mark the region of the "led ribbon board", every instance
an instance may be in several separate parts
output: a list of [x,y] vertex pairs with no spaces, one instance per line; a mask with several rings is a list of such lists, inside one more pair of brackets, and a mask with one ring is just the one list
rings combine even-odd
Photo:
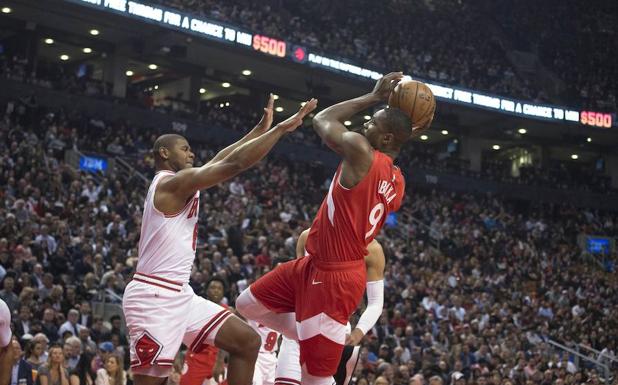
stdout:
[[[358,66],[343,60],[329,57],[313,52],[309,49],[298,45],[292,45],[282,40],[242,30],[236,27],[163,7],[150,5],[128,0],[64,0],[79,4],[90,6],[95,8],[190,33],[218,41],[236,45],[278,58],[284,58],[297,63],[330,70],[371,80],[378,79],[383,75],[379,72]],[[417,78],[427,84],[438,99],[445,101],[527,118],[586,125],[605,128],[615,125],[615,115],[596,112],[571,110],[564,107],[540,104],[485,94],[470,90],[452,87]]]

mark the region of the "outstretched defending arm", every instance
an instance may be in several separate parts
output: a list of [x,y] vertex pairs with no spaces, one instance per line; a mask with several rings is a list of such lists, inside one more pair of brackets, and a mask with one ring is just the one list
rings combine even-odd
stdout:
[[277,125],[269,131],[240,145],[223,158],[217,161],[208,163],[202,166],[185,169],[178,172],[173,176],[163,179],[157,187],[157,194],[169,194],[183,198],[191,196],[196,191],[211,187],[235,176],[257,163],[267,154],[283,135],[294,130],[301,125],[304,117],[317,107],[317,99],[311,99],[294,115]]
[[270,93],[267,105],[264,109],[264,113],[261,119],[255,127],[241,139],[218,152],[208,163],[214,163],[224,158],[241,145],[263,134],[269,130],[273,121],[273,117],[274,95]]

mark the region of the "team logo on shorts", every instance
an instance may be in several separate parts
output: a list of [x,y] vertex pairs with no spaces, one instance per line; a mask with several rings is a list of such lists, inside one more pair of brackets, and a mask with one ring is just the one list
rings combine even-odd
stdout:
[[160,343],[149,333],[146,330],[137,340],[135,344],[135,351],[138,361],[138,366],[149,366],[154,364],[161,351],[163,347],[161,343]]

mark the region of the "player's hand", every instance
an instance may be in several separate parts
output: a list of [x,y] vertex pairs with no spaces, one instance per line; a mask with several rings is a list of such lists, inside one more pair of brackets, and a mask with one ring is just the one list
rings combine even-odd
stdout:
[[214,380],[218,383],[220,383],[224,381],[225,377],[225,369],[224,362],[221,360],[217,360],[213,368],[212,375]]
[[364,334],[360,329],[356,328],[348,335],[346,335],[346,339],[345,344],[348,345],[354,346],[358,345],[364,336]]
[[287,132],[292,132],[302,124],[304,117],[314,110],[317,106],[318,101],[314,97],[308,101],[300,108],[298,112],[282,122],[276,125],[281,128]]
[[378,97],[382,100],[388,100],[391,93],[403,77],[403,72],[392,72],[382,77],[382,78],[377,81],[372,92],[372,94]]
[[258,123],[255,128],[259,131],[259,135],[269,130],[272,124],[273,120],[274,94],[270,93],[267,105],[264,109],[263,115],[261,119]]

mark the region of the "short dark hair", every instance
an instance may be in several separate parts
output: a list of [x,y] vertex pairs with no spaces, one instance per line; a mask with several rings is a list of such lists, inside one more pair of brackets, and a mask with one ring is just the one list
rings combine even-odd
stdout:
[[385,121],[387,128],[395,137],[396,142],[401,145],[407,141],[411,137],[412,131],[412,123],[410,118],[401,110],[397,108],[384,108],[385,116]]
[[205,288],[208,289],[208,288],[212,282],[216,281],[221,283],[225,293],[227,290],[227,284],[225,280],[221,277],[216,275],[212,277],[206,282]]
[[176,134],[165,134],[160,136],[156,139],[152,149],[154,157],[159,157],[159,150],[164,147],[169,148],[173,146],[177,140],[187,140],[183,136]]

